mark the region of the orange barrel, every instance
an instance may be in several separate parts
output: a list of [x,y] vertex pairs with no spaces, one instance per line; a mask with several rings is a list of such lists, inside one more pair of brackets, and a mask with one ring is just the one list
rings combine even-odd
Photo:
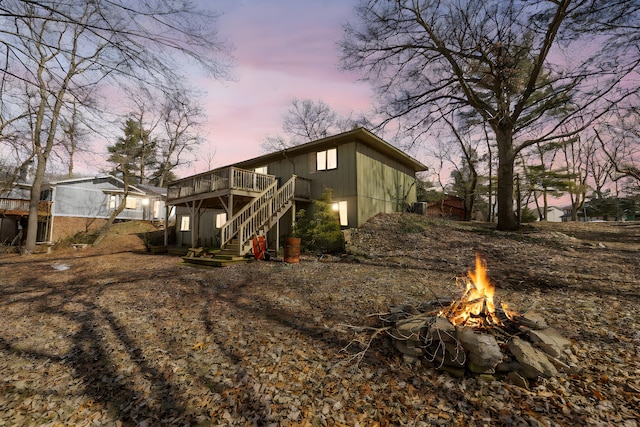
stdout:
[[284,254],[284,262],[291,263],[300,263],[300,247],[301,239],[299,238],[290,237],[285,239]]

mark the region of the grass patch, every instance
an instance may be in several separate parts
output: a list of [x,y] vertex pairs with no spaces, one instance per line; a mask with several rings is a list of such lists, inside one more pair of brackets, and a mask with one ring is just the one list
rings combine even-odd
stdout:
[[70,248],[75,244],[86,244],[90,245],[94,242],[97,237],[98,233],[95,231],[82,231],[76,233],[72,235],[61,239],[55,242],[54,249]]
[[435,224],[434,220],[427,217],[421,215],[409,214],[402,214],[398,222],[398,232],[404,234],[415,234],[424,232]]

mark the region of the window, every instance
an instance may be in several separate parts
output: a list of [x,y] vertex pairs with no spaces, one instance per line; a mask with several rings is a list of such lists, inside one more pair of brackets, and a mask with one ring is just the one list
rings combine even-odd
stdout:
[[156,200],[156,201],[153,202],[153,207],[152,214],[154,219],[161,218],[162,214],[161,209],[162,209],[161,202]]
[[316,170],[320,171],[323,170],[337,169],[337,149],[333,148],[328,150],[322,151],[316,153]]
[[182,216],[181,218],[180,227],[180,231],[190,231],[190,217],[188,216]]
[[125,208],[128,209],[136,209],[137,205],[137,199],[132,197],[127,197],[126,200],[126,204]]
[[343,226],[348,226],[348,217],[347,202],[345,201],[339,201],[341,202],[337,202],[333,203],[333,210],[338,212],[339,213],[339,217],[340,225]]
[[254,171],[256,173],[262,174],[266,174],[268,173],[268,169],[267,166],[263,166],[261,167],[255,168]]
[[222,228],[222,227],[227,221],[227,214],[223,212],[224,213],[217,214],[216,217],[216,228]]
[[117,196],[115,195],[110,195],[109,198],[109,209],[115,209],[117,205]]

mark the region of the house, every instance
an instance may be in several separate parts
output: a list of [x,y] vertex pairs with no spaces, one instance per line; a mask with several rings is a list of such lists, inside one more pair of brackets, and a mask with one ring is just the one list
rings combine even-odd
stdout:
[[[16,236],[22,231],[22,240],[26,235],[27,220],[29,213],[30,195],[32,186],[23,182],[18,182],[0,196],[0,244],[20,243],[15,241]],[[40,242],[46,241],[49,234],[49,219],[51,212],[51,203],[47,201],[40,201],[38,207],[38,226],[37,241]]]
[[289,234],[297,211],[310,208],[313,200],[320,199],[324,189],[331,189],[333,205],[343,228],[357,228],[377,213],[401,211],[416,201],[416,172],[427,170],[426,166],[362,127],[353,130],[268,154],[172,182],[168,185],[167,204],[176,207],[176,244],[183,246],[216,246],[240,256],[250,251],[252,239],[258,234],[267,235],[271,247],[278,247],[282,239]]
[[425,212],[427,216],[436,217],[441,217],[461,221],[466,218],[466,211],[464,199],[453,195],[446,195],[442,200],[435,202],[428,203]]
[[[547,214],[547,222],[563,222],[564,220],[563,218],[566,214],[566,210],[559,208],[555,206],[548,206],[546,210]],[[542,207],[538,211],[538,216],[539,220],[544,217]],[[570,210],[569,212],[569,218],[570,216]]]
[[[111,175],[77,178],[59,181],[46,185],[40,198],[51,203],[51,210],[48,230],[49,235],[47,240],[54,241],[81,232],[96,229],[103,225],[114,209],[118,207],[124,195],[124,182],[120,179]],[[165,221],[165,206],[166,190],[154,187],[139,185],[130,185],[125,208],[115,219],[120,220],[136,220]]]

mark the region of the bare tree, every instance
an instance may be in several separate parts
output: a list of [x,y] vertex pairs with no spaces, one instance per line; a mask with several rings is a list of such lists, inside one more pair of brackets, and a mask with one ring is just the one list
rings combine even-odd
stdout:
[[162,106],[160,118],[163,131],[163,135],[158,137],[157,150],[157,167],[154,178],[154,183],[161,187],[176,176],[172,172],[178,167],[188,162],[187,155],[193,152],[202,142],[200,134],[204,113],[196,92],[182,88],[170,92],[166,92],[164,102]]
[[283,136],[266,136],[262,146],[263,150],[269,152],[283,149],[292,146],[319,139],[368,124],[367,120],[362,117],[354,119],[351,114],[347,116],[341,116],[330,106],[321,100],[301,99],[293,98],[291,105],[284,117],[282,128],[288,139]]
[[292,104],[283,120],[283,128],[284,132],[292,136],[300,139],[304,142],[319,139],[328,136],[331,129],[335,126],[337,115],[333,109],[322,100],[315,101],[307,99],[303,100],[293,99]]
[[25,249],[27,253],[34,251],[36,241],[39,197],[48,162],[60,132],[61,118],[68,109],[64,108],[71,98],[80,101],[79,107],[88,107],[81,102],[107,82],[113,87],[124,87],[132,81],[158,87],[169,87],[180,80],[181,63],[185,58],[201,66],[213,77],[224,77],[225,70],[221,55],[225,47],[217,42],[211,23],[216,16],[196,9],[192,1],[175,2],[168,0],[149,2],[130,2],[126,0],[88,0],[71,2],[64,0],[37,2],[26,0],[7,0],[0,2],[0,44],[6,60],[2,72],[2,88],[3,103],[11,103],[12,119],[20,117],[18,125],[28,129],[31,145],[25,157],[33,156],[36,161],[36,170],[31,193],[30,210]]
[[68,103],[68,107],[72,110],[68,114],[61,117],[61,141],[57,144],[61,149],[66,157],[67,171],[67,177],[70,178],[73,176],[75,164],[75,157],[79,151],[85,150],[84,146],[89,133],[88,129],[84,123],[84,119],[81,112],[78,107],[78,102],[73,99]]
[[462,155],[461,162],[452,162],[454,169],[451,176],[454,180],[453,187],[458,195],[463,199],[465,214],[465,221],[471,220],[474,213],[475,204],[478,193],[479,184],[481,180],[478,169],[479,165],[479,148],[481,140],[472,136],[469,123],[466,123],[461,126],[457,126],[451,118],[443,116],[443,121],[449,126],[450,130]]
[[[581,132],[610,108],[638,91],[638,85],[624,85],[629,75],[637,71],[640,63],[637,46],[640,12],[638,3],[619,0],[543,0],[535,1],[513,0],[362,0],[357,9],[359,22],[345,27],[345,37],[342,43],[343,64],[346,69],[362,71],[378,90],[380,101],[387,116],[385,123],[401,120],[406,124],[406,129],[417,141],[429,135],[432,125],[454,110],[471,111],[489,125],[496,142],[498,163],[497,176],[498,230],[513,230],[519,227],[514,214],[514,167],[517,154],[533,144],[551,142]],[[579,48],[587,39],[591,47],[589,51]],[[569,126],[579,118],[582,126]],[[568,52],[572,55],[565,58],[562,52]],[[555,114],[562,108],[565,114]]]
[[617,181],[624,178],[631,178],[640,183],[640,110],[636,106],[625,113],[617,112],[612,119],[599,129],[594,128],[595,136],[612,169],[610,174],[613,180]]
[[588,145],[584,144],[580,136],[574,136],[561,145],[565,163],[571,180],[568,187],[568,191],[571,203],[571,221],[577,221],[578,217],[578,213],[583,207],[586,200],[589,188],[588,184],[589,172],[590,168],[589,164],[593,157],[591,152],[592,148]]
[[145,129],[146,136],[143,142],[143,148],[147,155],[140,157],[140,175],[143,183],[149,183],[162,187],[169,181],[175,178],[174,169],[191,161],[189,157],[202,142],[200,134],[204,112],[200,102],[201,94],[194,90],[187,89],[184,85],[176,83],[176,88],[151,91],[147,87],[131,92],[128,96],[132,104],[130,116],[135,117],[141,129]]

